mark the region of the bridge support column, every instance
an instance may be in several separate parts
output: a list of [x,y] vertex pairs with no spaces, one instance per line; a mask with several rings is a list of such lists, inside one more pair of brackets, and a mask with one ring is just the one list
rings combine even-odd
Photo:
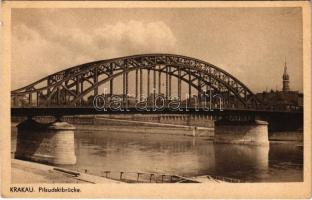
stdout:
[[172,89],[172,83],[171,79],[172,81],[171,72],[171,66],[169,66],[169,74],[170,72],[169,77],[169,78],[168,82],[169,80],[168,91],[169,89],[168,93],[170,100],[171,100],[172,93],[171,95]]
[[215,137],[214,141],[217,143],[225,143],[238,144],[261,145],[269,145],[268,132],[268,123],[265,121],[256,120],[244,122],[245,121],[229,121],[221,120],[215,122]]
[[161,65],[159,65],[158,79],[158,95],[162,94],[161,93],[161,70],[160,72],[161,68]]
[[65,122],[57,121],[51,123],[45,124],[39,123],[30,118],[22,122],[17,126],[18,130],[16,147],[15,158],[19,159],[35,161],[43,163],[56,164],[75,164],[76,162],[75,150],[74,139],[74,126]]

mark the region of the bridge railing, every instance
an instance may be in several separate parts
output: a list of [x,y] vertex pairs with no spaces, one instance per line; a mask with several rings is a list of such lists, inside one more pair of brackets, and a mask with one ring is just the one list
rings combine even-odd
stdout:
[[[201,110],[205,109],[206,110],[259,110],[272,111],[303,112],[303,106],[291,105],[284,104],[282,105],[271,105],[255,104],[245,105],[235,102],[220,102],[212,101],[214,102],[197,101],[181,100],[183,101],[175,100],[166,100],[160,103],[149,100],[140,103],[144,104],[138,104],[138,101],[134,99],[126,100],[122,99],[122,102],[117,102],[119,106],[113,108],[118,108],[122,109],[133,108],[153,110],[157,109],[158,111],[164,108],[165,110],[169,108],[178,108],[185,111],[191,108],[191,110],[197,109]],[[12,97],[11,106],[13,108],[93,108],[97,110],[107,110],[111,108],[112,103],[116,103],[114,100],[110,100],[96,104],[92,100],[86,101],[81,101],[74,105],[68,104],[64,104],[50,103],[48,106],[46,101],[38,101],[34,103],[22,98],[17,101]]]

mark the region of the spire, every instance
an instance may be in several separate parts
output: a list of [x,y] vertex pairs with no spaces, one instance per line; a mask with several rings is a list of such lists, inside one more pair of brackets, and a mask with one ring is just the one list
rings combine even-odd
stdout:
[[287,72],[287,65],[286,58],[285,56],[285,60],[284,71],[284,75],[288,75]]
[[284,72],[282,77],[283,81],[283,91],[285,92],[289,91],[289,76],[287,72],[287,69],[286,56],[285,59]]
[[284,71],[283,76],[283,80],[289,80],[289,76],[287,72],[287,68],[286,57],[285,60]]

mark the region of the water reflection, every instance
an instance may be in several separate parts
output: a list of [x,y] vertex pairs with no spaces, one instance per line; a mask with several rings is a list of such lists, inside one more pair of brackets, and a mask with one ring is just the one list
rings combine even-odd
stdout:
[[[188,176],[204,175],[207,174],[238,178],[244,181],[257,182],[266,181],[276,182],[283,181],[303,181],[302,165],[303,161],[303,153],[302,148],[292,143],[278,144],[272,144],[268,147],[263,147],[247,145],[219,144],[215,144],[211,141],[200,138],[175,136],[169,135],[139,134],[116,132],[94,131],[81,131],[77,130],[75,134],[75,146],[77,158],[76,165],[64,167],[82,170],[87,169],[89,172],[100,175],[104,171],[109,170],[114,171],[164,173]],[[12,147],[14,148],[15,139],[14,136],[16,130],[13,129],[12,136]]]
[[[297,148],[292,148],[293,144],[272,144],[268,147],[244,145],[220,144],[215,144],[211,141],[190,137],[181,137],[162,135],[146,135],[121,133],[87,132],[77,132],[76,143],[82,147],[76,149],[78,160],[77,167],[85,168],[95,171],[101,170],[130,171],[156,172],[177,174],[187,176],[192,176],[210,174],[238,178],[247,181],[279,181],[281,174],[290,181],[302,181],[302,151]],[[283,165],[286,169],[281,170],[277,164]],[[285,160],[293,164],[285,166]],[[99,160],[90,164],[89,160]],[[295,173],[288,174],[290,171]]]
[[260,174],[266,173],[268,169],[269,165],[269,147],[245,145],[225,145],[227,144],[219,145],[215,145],[216,159],[216,169],[217,169],[216,173],[219,175],[227,176],[247,180],[252,180]]
[[[214,145],[206,145],[207,141],[196,141],[190,137],[185,137],[181,138],[172,136],[162,135],[148,135],[116,133],[107,134],[100,132],[77,132],[76,143],[77,145],[76,152],[78,159],[77,166],[92,170],[100,169],[107,170],[134,171],[170,173],[184,175],[191,175],[198,174],[206,170],[213,171],[215,167],[214,154]],[[90,164],[90,163],[86,160],[99,160]],[[211,141],[207,142],[211,144]]]

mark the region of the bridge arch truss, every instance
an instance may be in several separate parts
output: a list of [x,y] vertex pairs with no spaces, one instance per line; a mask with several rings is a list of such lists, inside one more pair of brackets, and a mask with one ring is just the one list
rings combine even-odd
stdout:
[[[134,96],[136,101],[139,101],[143,94],[148,97],[162,94],[166,99],[170,99],[172,95],[173,86],[176,86],[177,96],[178,99],[182,100],[182,83],[186,83],[187,87],[188,98],[192,96],[194,89],[197,91],[197,98],[209,90],[222,96],[228,106],[235,107],[254,108],[260,105],[260,103],[250,89],[235,77],[218,67],[204,61],[189,57],[179,55],[165,54],[145,54],[98,61],[77,66],[58,72],[43,78],[31,84],[11,92],[11,99],[13,107],[25,106],[25,105],[37,107],[69,106],[74,107],[84,106],[83,103],[90,94],[93,96],[100,94],[99,88],[103,85],[109,85],[108,95],[114,95],[114,82],[118,77],[122,79],[122,84],[118,87],[122,87],[122,98],[127,97],[130,86],[134,86]],[[134,79],[130,80],[131,84],[129,84],[129,73],[134,74]],[[176,83],[172,84],[173,77]],[[144,87],[147,91],[142,91]]]

